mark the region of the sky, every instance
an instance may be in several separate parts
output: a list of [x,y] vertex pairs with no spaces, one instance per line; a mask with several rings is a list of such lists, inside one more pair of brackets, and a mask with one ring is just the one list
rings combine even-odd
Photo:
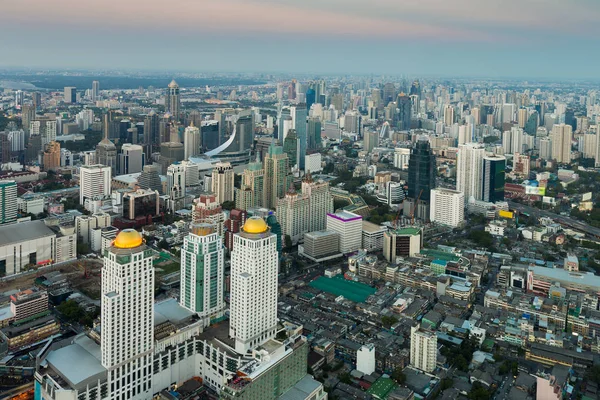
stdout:
[[600,79],[600,0],[233,0],[0,0],[0,66],[35,68],[71,68],[241,72],[281,72],[319,74],[387,74],[417,76],[511,77],[581,79]]

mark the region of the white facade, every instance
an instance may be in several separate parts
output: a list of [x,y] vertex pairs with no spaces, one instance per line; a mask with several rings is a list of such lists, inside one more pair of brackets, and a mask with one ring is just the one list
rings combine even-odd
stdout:
[[473,197],[477,200],[480,200],[482,196],[483,157],[485,156],[485,150],[481,144],[469,143],[468,144],[460,145],[457,156],[457,177],[456,184],[457,190],[463,193],[466,199]]
[[400,168],[398,169],[406,170],[408,169],[410,154],[410,148],[395,148],[394,155],[394,159],[393,164],[395,168]]
[[204,326],[208,326],[212,320],[222,319],[225,310],[224,295],[224,247],[221,238],[216,231],[216,227],[211,223],[195,223],[191,225],[191,231],[185,238],[181,249],[180,304],[191,311],[196,313],[204,320]]
[[75,227],[76,233],[79,239],[84,243],[91,243],[91,233],[93,229],[98,228],[102,228],[107,227],[111,225],[111,218],[109,214],[104,213],[100,213],[89,216],[87,215],[76,216],[75,221]]
[[362,346],[357,352],[357,362],[356,369],[365,375],[369,375],[375,372],[376,363],[375,358],[375,346],[370,343]]
[[431,189],[430,214],[430,221],[456,228],[462,226],[464,219],[465,197],[463,193],[453,190],[441,188]]
[[311,172],[309,173],[321,172],[322,170],[322,157],[320,153],[313,153],[315,154],[310,154],[305,156],[305,173]]
[[13,180],[11,181],[0,181],[0,224],[10,224],[16,222],[17,218],[17,183]]
[[234,172],[231,164],[227,162],[228,163],[218,163],[213,170],[212,175],[212,191],[216,198],[218,203],[222,203],[226,201],[234,201]]
[[201,136],[199,127],[195,127],[192,122],[192,124],[185,128],[184,135],[184,159],[187,160],[191,157],[198,156],[201,151]]
[[80,176],[79,180],[80,188],[80,204],[84,205],[86,199],[93,199],[99,197],[103,198],[111,196],[111,167],[106,166],[99,164],[93,165],[85,165],[80,168]]
[[383,248],[384,239],[384,235],[388,228],[366,221],[362,221],[362,248],[367,251],[377,251]]
[[413,326],[411,329],[411,341],[410,364],[416,368],[428,372],[432,372],[435,370],[437,361],[437,337],[434,332],[422,331],[419,326]]
[[102,325],[101,346],[101,363],[107,370],[109,393],[108,399],[147,399],[152,397],[152,377],[151,370],[153,361],[154,323],[153,318],[154,290],[154,269],[152,263],[152,253],[144,244],[139,233],[133,230],[124,230],[117,237],[105,256],[102,271],[101,314]]
[[231,290],[230,315],[230,327],[229,336],[235,339],[235,350],[242,355],[275,336],[277,325],[278,267],[277,237],[269,231],[268,227],[261,217],[251,217],[245,223],[240,233],[234,234],[234,245],[231,254]]
[[119,173],[124,175],[126,174],[141,173],[143,168],[144,162],[144,154],[142,146],[128,143],[124,143],[122,147],[120,156],[119,157]]
[[563,163],[567,164],[571,162],[572,126],[564,124],[559,124],[552,127],[552,157],[559,163]]
[[18,208],[22,213],[29,213],[35,215],[42,213],[44,210],[44,197],[37,197],[35,198],[31,198],[25,199],[21,198],[17,198]]
[[340,233],[340,252],[344,254],[350,253],[359,250],[362,245],[362,216],[347,211],[343,211],[338,213],[327,213],[327,219],[326,230],[333,231]]

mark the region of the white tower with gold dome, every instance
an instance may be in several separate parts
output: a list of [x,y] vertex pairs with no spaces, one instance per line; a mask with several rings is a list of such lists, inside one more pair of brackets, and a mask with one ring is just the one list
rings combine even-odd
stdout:
[[239,233],[234,234],[234,245],[231,254],[231,290],[230,313],[230,337],[235,340],[235,349],[238,353],[245,354],[266,341],[275,337],[277,325],[278,266],[277,238],[275,234],[271,233],[265,221],[259,217],[252,217],[247,220]]
[[104,255],[104,265],[102,270],[101,311],[101,363],[107,369],[108,391],[108,399],[151,399],[154,328],[153,318],[154,288],[154,273],[151,250],[147,248],[140,233],[132,229],[125,229],[119,233]]

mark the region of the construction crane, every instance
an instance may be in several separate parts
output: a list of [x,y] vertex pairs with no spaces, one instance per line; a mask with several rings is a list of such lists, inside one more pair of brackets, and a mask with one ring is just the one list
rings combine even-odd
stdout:
[[411,221],[411,225],[415,224],[414,223],[414,216],[415,210],[422,194],[423,193],[423,189],[421,189],[417,198],[414,204],[410,215]]

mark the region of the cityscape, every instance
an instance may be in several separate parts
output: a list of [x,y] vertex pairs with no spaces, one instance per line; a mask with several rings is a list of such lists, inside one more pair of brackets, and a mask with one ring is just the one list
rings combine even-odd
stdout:
[[[506,0],[505,7],[470,0],[360,3],[230,0],[202,6],[176,0],[172,20],[151,0],[143,17],[153,52],[138,31],[141,20],[124,18],[146,6],[137,0],[118,5],[111,1],[78,6],[62,0],[65,15],[57,16],[56,7],[34,0],[0,6],[0,35],[25,15],[36,25],[22,33],[21,43],[0,43],[5,59],[0,60],[0,398],[14,400],[572,400],[600,399],[600,87],[596,33],[600,4]],[[550,51],[559,47],[590,56],[588,60],[561,59]],[[557,27],[566,13],[574,15],[568,25]],[[185,35],[200,34],[195,44]]]

